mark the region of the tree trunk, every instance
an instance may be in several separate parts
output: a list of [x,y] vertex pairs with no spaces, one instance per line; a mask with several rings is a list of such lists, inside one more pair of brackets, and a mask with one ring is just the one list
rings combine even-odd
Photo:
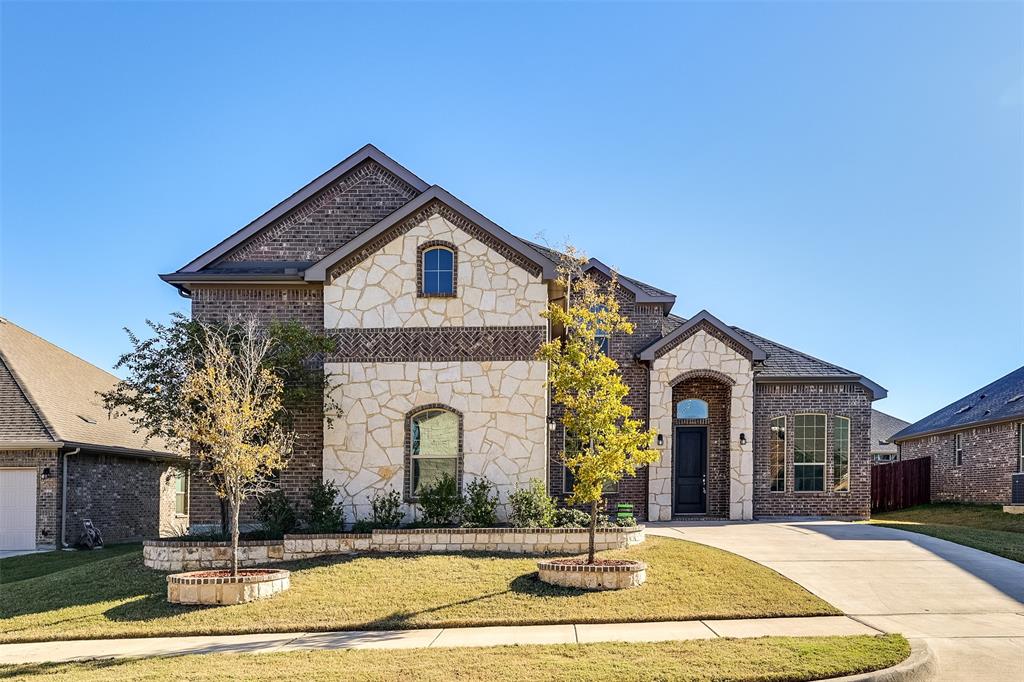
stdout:
[[595,564],[595,549],[596,533],[598,509],[598,502],[594,500],[591,504],[591,516],[589,532],[588,564]]
[[219,498],[221,535],[224,537],[228,536],[230,529],[230,519],[228,502],[226,498]]
[[238,576],[238,554],[239,532],[239,521],[241,500],[236,496],[232,496],[230,501],[231,511],[231,544],[232,548],[231,569],[231,576]]

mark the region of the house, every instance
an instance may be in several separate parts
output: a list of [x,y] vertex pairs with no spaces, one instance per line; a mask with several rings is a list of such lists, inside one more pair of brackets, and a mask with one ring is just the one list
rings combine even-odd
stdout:
[[[369,144],[176,272],[160,276],[190,298],[194,319],[219,322],[239,316],[295,320],[336,337],[339,347],[322,361],[341,409],[327,427],[321,405],[309,405],[290,464],[280,475],[280,488],[299,506],[312,482],[324,478],[339,486],[349,521],[368,514],[368,495],[394,489],[413,503],[422,484],[447,471],[463,482],[484,475],[497,485],[503,504],[512,488],[540,478],[554,496],[564,496],[570,488],[560,458],[565,439],[546,385],[547,367],[534,356],[551,332],[542,314],[550,302],[565,300],[556,280],[557,252],[513,235],[441,187],[427,183]],[[866,377],[726,323],[704,310],[683,318],[672,313],[676,295],[623,274],[616,293],[636,333],[610,337],[606,350],[621,365],[634,414],[658,431],[659,461],[609,490],[608,502],[632,504],[637,518],[662,521],[684,513],[737,519],[793,515],[865,517],[869,514],[871,403],[887,392]],[[197,485],[190,508],[194,525],[218,523],[218,500]],[[605,282],[613,272],[604,262],[593,258],[586,268]]]
[[948,405],[893,435],[891,439],[899,447],[901,460],[931,456],[931,491],[934,500],[990,504],[1009,504],[1011,496],[1011,477],[1024,469],[1024,366]]
[[895,443],[890,442],[890,438],[899,431],[910,425],[910,423],[872,408],[871,419],[871,456],[873,463],[886,463],[898,460],[898,449]]
[[0,550],[24,550],[74,545],[81,536],[84,520],[90,519],[107,543],[152,538],[188,527],[188,479],[179,459],[160,449],[158,442],[145,443],[126,418],[109,416],[96,392],[110,390],[117,378],[7,320],[0,317]]

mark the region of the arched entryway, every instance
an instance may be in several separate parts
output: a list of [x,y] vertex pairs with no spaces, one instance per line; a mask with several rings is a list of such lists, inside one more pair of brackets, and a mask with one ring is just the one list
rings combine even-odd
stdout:
[[672,382],[672,407],[673,511],[673,515],[698,514],[723,518],[729,516],[730,460],[730,414],[731,388],[735,383],[726,375],[710,370],[697,370],[682,374]]

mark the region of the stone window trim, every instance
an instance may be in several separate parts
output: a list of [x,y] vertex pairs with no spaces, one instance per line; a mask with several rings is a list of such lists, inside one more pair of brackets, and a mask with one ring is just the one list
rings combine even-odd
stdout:
[[456,474],[456,480],[459,492],[463,491],[464,465],[464,416],[462,412],[444,403],[431,403],[414,407],[404,415],[404,473],[403,490],[404,502],[414,505],[418,500],[414,493],[413,487],[412,427],[412,420],[416,415],[429,410],[444,410],[457,416],[458,422],[458,440]]
[[[417,293],[418,298],[456,298],[458,294],[458,250],[453,243],[443,240],[429,240],[417,246],[416,261]],[[423,267],[424,255],[427,251],[434,248],[443,248],[449,250],[453,255],[452,293],[425,293],[424,288],[424,271]]]

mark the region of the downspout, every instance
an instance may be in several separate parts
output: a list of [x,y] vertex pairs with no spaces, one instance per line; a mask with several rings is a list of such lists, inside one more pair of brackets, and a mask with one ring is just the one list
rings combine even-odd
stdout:
[[61,508],[61,545],[62,549],[67,549],[68,545],[66,541],[66,521],[67,501],[68,479],[68,458],[79,453],[82,448],[77,448],[64,454],[62,465],[62,495],[61,499],[62,503]]

